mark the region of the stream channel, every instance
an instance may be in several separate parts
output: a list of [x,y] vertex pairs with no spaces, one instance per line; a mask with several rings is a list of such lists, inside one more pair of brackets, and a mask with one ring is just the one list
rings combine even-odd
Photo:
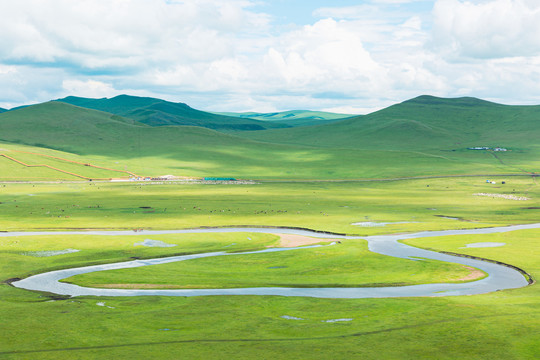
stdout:
[[441,283],[404,286],[357,288],[300,288],[266,287],[222,289],[178,289],[168,290],[144,289],[103,289],[83,287],[59,281],[78,274],[118,269],[131,268],[216,256],[238,256],[283,251],[300,251],[304,249],[323,246],[316,245],[293,248],[275,248],[239,253],[216,252],[131,261],[53,271],[32,276],[12,283],[15,287],[31,290],[71,296],[191,296],[236,295],[292,296],[326,298],[375,298],[398,297],[441,296],[474,295],[527,286],[528,282],[522,273],[513,268],[487,261],[449,255],[417,248],[401,243],[401,240],[416,238],[457,235],[471,235],[496,233],[527,229],[540,228],[540,223],[490,228],[459,230],[430,231],[407,234],[360,237],[339,235],[287,228],[213,228],[182,230],[142,231],[138,232],[128,231],[80,231],[58,232],[10,232],[0,233],[0,237],[34,235],[100,235],[107,236],[130,235],[146,235],[196,233],[245,232],[294,234],[324,239],[364,239],[368,241],[369,250],[376,253],[416,261],[423,259],[437,260],[474,267],[486,272],[488,276],[480,280],[470,282],[453,284]]

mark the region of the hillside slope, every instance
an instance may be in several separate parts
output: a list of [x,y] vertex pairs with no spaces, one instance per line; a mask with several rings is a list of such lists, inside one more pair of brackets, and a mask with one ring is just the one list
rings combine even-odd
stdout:
[[355,117],[326,125],[289,129],[285,131],[279,130],[266,131],[258,134],[250,132],[241,135],[262,141],[300,144],[319,147],[362,149],[409,150],[452,150],[476,146],[525,148],[537,145],[540,134],[540,106],[510,106],[497,104],[473,98],[446,99],[429,96],[421,96],[364,116]]
[[[437,124],[438,119],[412,117],[416,114],[400,110],[401,118],[376,122],[377,117],[385,111],[380,112],[366,122],[363,117],[344,120],[334,124],[311,127],[249,132],[250,136],[267,133],[268,137],[264,142],[238,137],[248,132],[236,132],[232,135],[201,127],[189,126],[151,126],[113,114],[54,101],[13,110],[0,114],[0,151],[26,151],[44,154],[119,170],[128,171],[141,175],[157,176],[161,175],[227,177],[258,179],[328,179],[393,178],[417,176],[473,174],[529,173],[540,169],[537,117],[529,118],[531,124],[520,124],[509,129],[508,143],[519,140],[522,147],[497,156],[492,152],[463,150],[442,152],[433,139],[444,141],[446,137],[456,137],[463,129],[463,120]],[[4,157],[0,161],[0,178],[16,170],[18,163]],[[437,113],[428,106],[413,102],[389,108],[387,112],[398,112],[399,106],[416,110],[426,106],[424,113]],[[28,177],[56,177],[44,169],[29,168],[21,172],[35,174]],[[51,166],[73,172],[63,164],[50,162]],[[22,162],[29,164],[45,161],[40,158],[29,159]],[[507,146],[505,135],[491,130],[501,136],[501,146]],[[489,111],[493,114],[503,113],[498,107]],[[482,142],[474,145],[491,145],[481,137]],[[522,110],[529,116],[531,107]],[[516,119],[525,116],[517,111]],[[15,159],[22,155],[7,154]],[[50,148],[59,151],[52,155]],[[408,142],[399,142],[406,138]]]
[[26,107],[0,114],[0,125],[2,129],[0,136],[0,140],[4,141],[44,147],[77,153],[85,152],[85,150],[104,148],[102,151],[117,151],[114,149],[123,148],[132,136],[131,132],[147,125],[139,124],[132,120],[104,112],[86,109],[58,102],[53,101],[45,103]]
[[91,109],[103,111],[126,117],[151,126],[182,125],[206,127],[207,128],[219,130],[263,130],[269,128],[273,128],[286,127],[286,125],[276,124],[271,124],[256,120],[225,116],[194,109],[183,103],[175,103],[155,98],[121,95],[110,99],[106,98],[99,99],[83,98],[72,96],[57,100],[57,101]]
[[174,153],[176,149],[180,149],[190,146],[200,146],[200,151],[205,152],[204,147],[217,147],[252,142],[229,135],[213,131],[202,127],[186,126],[167,126],[153,127],[137,122],[132,119],[100,111],[88,109],[56,101],[35,105],[4,113],[0,115],[0,125],[2,129],[0,140],[7,142],[18,143],[55,149],[80,154],[94,154],[133,157],[141,155]]

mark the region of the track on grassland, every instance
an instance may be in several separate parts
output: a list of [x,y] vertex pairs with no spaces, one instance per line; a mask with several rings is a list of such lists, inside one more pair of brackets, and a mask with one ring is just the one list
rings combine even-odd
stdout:
[[[139,177],[139,175],[125,170],[121,170],[98,166],[90,163],[85,163],[67,159],[59,157],[36,153],[17,150],[10,150],[10,152],[14,152],[18,153],[27,154],[40,157],[53,159],[57,161],[98,169],[103,170],[114,172],[121,173],[128,176]],[[108,180],[111,178],[99,178],[89,177],[82,174],[70,171],[57,167],[52,166],[47,164],[29,164],[5,153],[0,153],[0,156],[17,163],[25,167],[34,168],[41,167],[50,169],[59,172],[83,179],[88,180]]]

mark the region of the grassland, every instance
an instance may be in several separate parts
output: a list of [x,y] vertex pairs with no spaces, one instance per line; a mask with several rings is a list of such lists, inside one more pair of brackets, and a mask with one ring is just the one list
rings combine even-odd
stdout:
[[[231,288],[254,287],[359,287],[396,286],[444,282],[463,282],[470,274],[470,269],[458,265],[429,261],[416,262],[395,258],[391,259],[371,252],[367,249],[367,244],[362,241],[348,240],[332,246],[266,254],[234,255],[201,259],[196,261],[186,261],[161,265],[154,268],[127,269],[94,273],[75,276],[64,281],[80,285],[93,287],[152,288]],[[238,243],[234,242],[221,247],[227,251],[231,251],[228,247],[238,251]],[[170,244],[167,238],[151,237]]]
[[[473,195],[477,193],[504,194],[535,199],[539,195],[535,177],[514,177],[506,179],[506,184],[487,184],[483,178],[430,179],[387,182],[335,183],[262,183],[251,185],[177,185],[165,182],[120,183],[90,182],[29,184],[13,183],[0,185],[0,209],[2,213],[2,231],[58,230],[74,228],[89,229],[107,228],[112,229],[170,229],[215,226],[256,225],[303,227],[349,234],[369,235],[394,232],[494,226],[536,220],[537,210],[525,208],[533,206],[536,200],[518,201]],[[381,227],[362,227],[351,224],[370,221],[402,223]]]
[[[8,145],[0,150],[0,159],[2,160],[3,180],[21,181],[28,180],[57,180],[61,179],[78,180],[109,180],[115,178],[121,178],[138,177],[137,174],[124,170],[120,170],[118,163],[109,166],[116,166],[116,169],[95,165],[80,161],[86,159],[75,159],[73,155],[47,151],[43,151],[47,149],[38,149],[38,152],[30,151],[35,149],[28,147]],[[56,155],[67,155],[67,158],[55,156]]]
[[[456,155],[436,156],[417,152],[328,150],[277,145],[260,144],[242,140],[237,141],[232,137],[218,143],[213,143],[213,137],[201,136],[197,128],[182,131],[175,139],[170,133],[162,138],[162,146],[158,147],[158,138],[153,145],[150,140],[141,138],[141,146],[128,155],[118,144],[107,148],[92,144],[85,148],[86,153],[79,153],[71,147],[61,151],[35,146],[0,142],[0,149],[15,151],[19,150],[48,155],[109,168],[129,171],[142,176],[154,177],[169,174],[182,177],[228,176],[243,179],[280,180],[309,180],[372,179],[399,178],[403,176],[420,176],[498,174],[523,174],[522,170],[515,167],[530,167],[531,163],[524,160],[518,155],[507,154],[502,155],[503,159],[510,158],[509,164],[502,164],[490,154],[480,153],[467,153]],[[29,168],[0,157],[0,181],[19,180],[76,180],[69,174],[54,173],[44,168]],[[73,165],[61,164],[60,168],[90,177],[98,178],[107,177],[122,177],[122,174],[110,173],[95,173],[81,167],[75,169]],[[51,163],[40,155],[26,160],[32,164]],[[206,148],[197,148],[192,141],[200,141],[207,144]],[[131,149],[136,145],[126,142],[126,148]],[[16,158],[15,153],[1,152]],[[45,137],[34,140],[44,142]],[[76,140],[68,140],[75,146]],[[114,147],[118,147],[118,152],[114,154]],[[182,143],[184,137],[190,141]]]
[[[162,358],[227,358],[231,356],[248,359],[258,356],[265,358],[304,358],[315,359],[359,357],[373,359],[429,358],[448,359],[462,358],[481,359],[534,359],[537,355],[539,315],[537,304],[537,286],[491,294],[467,297],[355,300],[315,299],[270,297],[134,298],[96,298],[86,297],[53,301],[48,297],[2,286],[3,329],[2,354],[3,358],[76,358],[123,357],[144,358],[150,356]],[[518,255],[506,255],[504,248],[499,249],[499,259],[518,263],[538,276],[537,258],[519,260],[526,252],[538,253],[538,242],[521,244],[522,240],[540,236],[539,231],[523,231],[504,235],[504,240]],[[461,240],[460,244],[485,240],[474,236]],[[327,320],[352,319],[351,321],[327,322]]]
[[[534,359],[537,355],[539,315],[536,284],[525,288],[483,295],[462,297],[346,300],[272,297],[114,298],[83,297],[68,299],[25,291],[1,284],[2,335],[0,356],[7,359],[34,358],[76,358],[87,359],[104,357],[159,358],[306,358],[315,359],[340,358],[397,359],[405,358]],[[255,185],[183,185],[87,183],[53,184],[6,184],[0,188],[1,227],[5,230],[56,230],[78,228],[180,228],[202,226],[251,225],[297,226],[362,235],[433,229],[480,227],[538,221],[539,188],[533,177],[507,179],[507,184],[487,184],[484,179],[470,178],[358,183],[267,183]],[[132,245],[146,237],[53,236],[0,238],[0,261],[2,280],[60,268],[184,253],[260,248],[276,242],[275,236],[256,234],[217,234],[211,236],[192,235],[160,235],[154,239],[179,245],[172,248],[148,248]],[[319,281],[325,284],[336,281],[332,274],[322,274],[326,265],[335,264],[350,282],[410,282],[423,280],[427,276],[403,263],[368,257],[362,240],[338,247],[322,259],[319,268],[310,267],[315,251],[302,254],[298,262],[286,257],[275,259],[277,263],[286,263],[285,276],[253,280],[246,272],[262,273],[260,259],[253,258],[234,264],[208,260],[219,269],[208,269],[205,286],[215,285],[210,279],[215,276],[228,283],[306,283]],[[523,268],[538,278],[539,230],[529,230],[496,235],[414,240],[413,245],[472,254],[514,264]],[[193,263],[187,267],[165,266],[155,270],[164,280],[153,279],[152,283],[183,286],[204,280],[203,263]],[[46,257],[23,255],[33,251],[69,249],[80,249],[77,253]],[[498,241],[508,244],[500,248],[461,249],[467,242]],[[526,196],[532,200],[520,201],[472,195],[481,192]],[[152,279],[151,268],[149,273],[130,272],[122,282],[148,282]],[[350,224],[362,221],[383,222],[412,222],[367,228]],[[437,276],[460,276],[455,269],[444,269],[428,264]],[[193,279],[174,278],[179,271],[193,271]],[[301,273],[310,269],[318,274],[314,277]],[[462,220],[444,218],[436,215],[444,215]],[[120,277],[107,280],[120,283]]]
[[[487,227],[540,221],[540,187],[536,176],[539,168],[538,107],[510,107],[469,99],[444,99],[421,97],[372,114],[324,125],[281,130],[221,132],[193,126],[151,126],[121,115],[134,109],[120,98],[109,113],[53,102],[1,113],[0,152],[28,164],[44,164],[50,167],[28,167],[3,156],[0,162],[0,231],[56,231],[78,229],[169,229],[247,225],[300,227],[361,236],[431,230]],[[540,355],[539,285],[482,295],[433,298],[372,299],[349,300],[255,296],[102,298],[87,297],[68,298],[18,289],[9,285],[10,279],[62,268],[216,250],[237,251],[276,245],[276,235],[219,233],[211,235],[158,235],[150,238],[178,245],[162,249],[134,245],[146,236],[119,236],[63,235],[0,237],[0,359],[94,359],[98,358],[281,359],[537,359]],[[94,274],[69,281],[101,285],[188,287],[268,286],[286,284],[304,286],[405,284],[438,281],[458,281],[469,271],[459,266],[392,259],[368,253],[364,242],[360,240],[316,250],[260,256],[218,258],[109,273]],[[411,245],[489,258],[521,267],[536,279],[540,278],[540,230],[525,230],[502,234],[448,237],[409,240]],[[90,182],[54,168],[91,178],[118,177],[119,171],[129,171],[139,175],[222,176],[259,180],[254,184],[205,185],[175,182]],[[470,151],[467,146],[508,146],[509,152]],[[489,241],[506,243],[498,248],[465,248],[468,243]],[[41,251],[59,251],[68,249],[81,250],[56,256],[39,256]]]

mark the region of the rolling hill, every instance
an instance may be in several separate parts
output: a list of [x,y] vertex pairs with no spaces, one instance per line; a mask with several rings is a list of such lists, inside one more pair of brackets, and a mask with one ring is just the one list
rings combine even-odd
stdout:
[[220,133],[203,127],[187,126],[165,126],[153,127],[136,121],[132,119],[109,113],[80,107],[57,101],[52,101],[0,114],[0,125],[2,129],[0,136],[0,141],[23,144],[54,149],[82,155],[88,154],[127,157],[145,156],[155,154],[166,154],[190,146],[200,146],[199,151],[204,152],[204,147],[209,147],[231,146],[240,142],[251,143],[251,141]]
[[[537,173],[540,168],[540,145],[537,140],[540,133],[540,106],[506,106],[469,98],[457,99],[443,99],[424,96],[401,103],[371,114],[338,121],[331,124],[261,131],[240,131],[225,133],[198,126],[152,126],[119,115],[54,101],[20,108],[0,114],[0,153],[17,159],[13,152],[22,151],[36,153],[38,157],[19,159],[26,164],[34,165],[44,162],[68,172],[80,171],[78,165],[59,163],[40,155],[48,155],[112,169],[128,171],[142,175],[208,176],[259,179],[333,179],[384,178],[457,174]],[[0,160],[0,179],[14,172],[19,164],[3,156]],[[48,169],[33,167],[22,171],[32,178],[42,177],[59,178]],[[471,146],[507,147],[510,151],[503,153],[467,150]],[[85,177],[107,177],[110,172],[96,169],[85,171]],[[48,174],[35,176],[37,171]],[[160,107],[170,105],[157,102]],[[136,101],[150,101],[145,98]]]
[[7,109],[1,108],[0,109],[0,113],[2,113],[8,111]]
[[261,141],[276,143],[285,143],[318,147],[360,149],[408,150],[453,150],[476,146],[503,147],[511,147],[521,149],[534,147],[539,144],[537,140],[540,133],[540,106],[514,106],[502,105],[473,98],[446,99],[429,96],[421,96],[373,113],[323,125],[282,130],[271,130],[259,133],[250,132],[240,135]]
[[[241,178],[318,178],[323,170],[329,176],[342,176],[343,169],[349,171],[334,160],[341,155],[330,151],[307,150],[294,146],[259,143],[202,127],[188,126],[163,126],[153,127],[130,119],[104,112],[84,108],[56,101],[30,106],[0,114],[0,151],[23,151],[46,154],[107,167],[131,171],[138,174],[152,176],[170,174],[181,176],[229,176]],[[7,176],[16,164],[7,158],[0,158],[0,177]],[[42,159],[23,161],[34,164]],[[14,159],[20,156],[9,153]],[[34,171],[46,171],[35,167]],[[48,171],[45,176],[54,176]],[[352,159],[355,163],[361,159]]]
[[70,96],[56,101],[90,109],[99,110],[132,119],[141,123],[153,126],[181,125],[196,126],[204,127],[217,130],[263,130],[269,128],[287,127],[287,125],[279,124],[273,124],[247,118],[242,118],[226,116],[202,111],[194,109],[183,103],[175,103],[155,98],[121,95],[110,99],[106,98],[99,99],[85,98]]
[[292,127],[318,125],[325,124],[351,117],[355,115],[340,114],[320,111],[300,110],[292,110],[288,111],[269,113],[257,113],[253,112],[239,113],[218,113],[218,114],[243,118],[247,118],[278,123]]

